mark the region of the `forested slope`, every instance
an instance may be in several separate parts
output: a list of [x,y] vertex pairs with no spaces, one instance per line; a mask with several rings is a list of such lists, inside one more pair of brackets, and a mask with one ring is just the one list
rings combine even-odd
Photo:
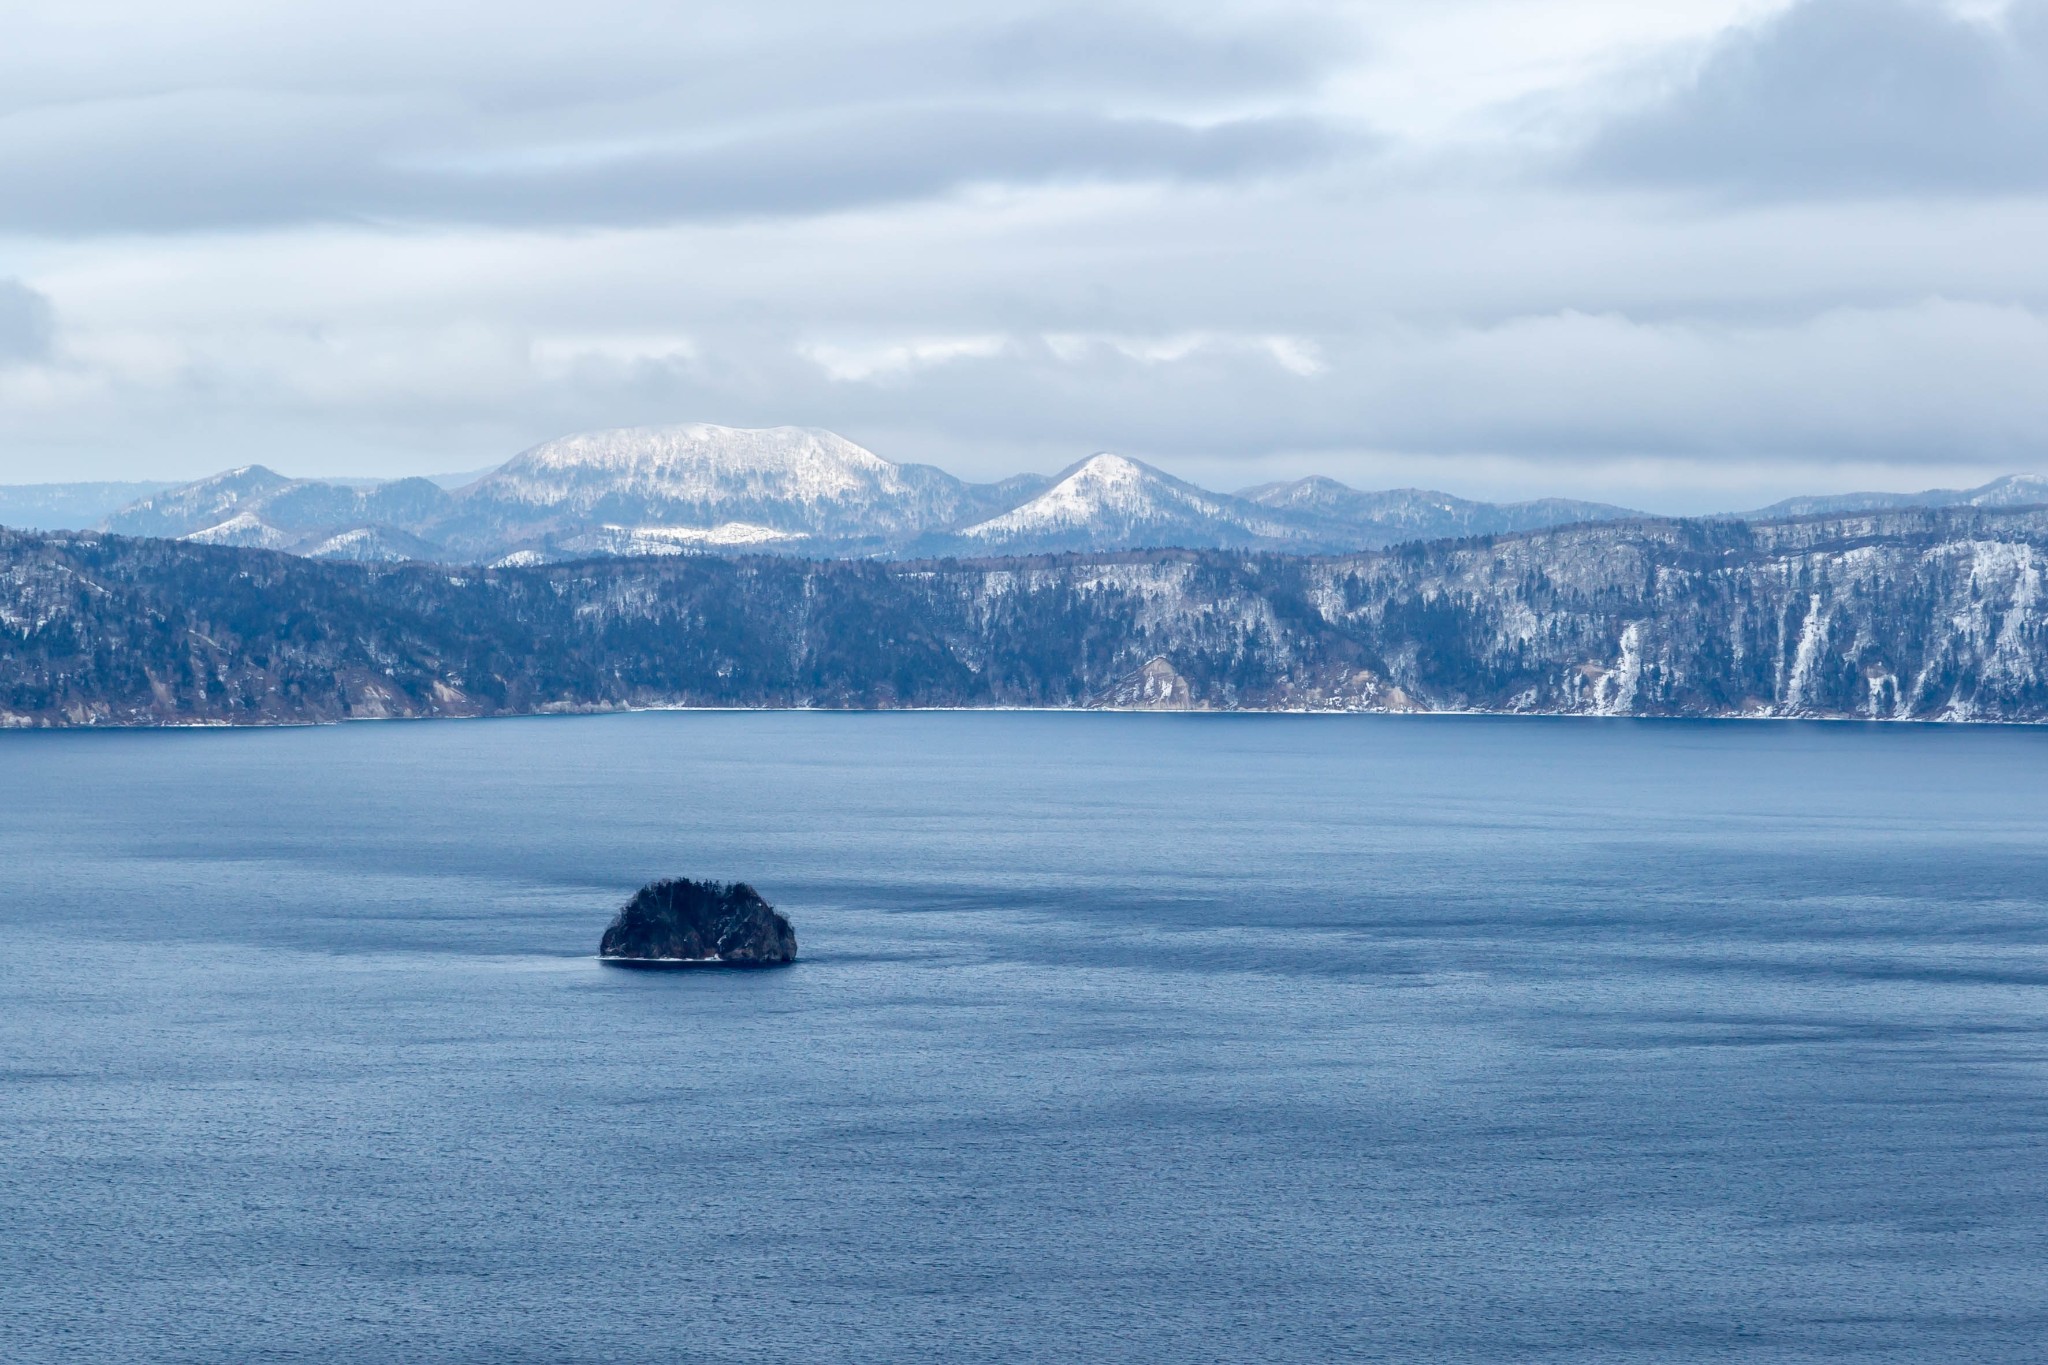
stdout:
[[798,706],[1135,706],[2048,720],[2041,568],[2048,545],[2048,509],[1897,509],[1754,524],[1643,520],[1412,546],[1343,558],[1167,551],[1026,559],[908,563],[690,556],[487,570],[320,562],[264,551],[102,535],[0,533],[0,725],[251,723],[681,705]]

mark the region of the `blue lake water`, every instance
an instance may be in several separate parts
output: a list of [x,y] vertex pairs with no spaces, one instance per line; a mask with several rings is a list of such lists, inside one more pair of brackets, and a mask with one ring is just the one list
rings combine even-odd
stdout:
[[[704,713],[260,731],[0,735],[0,1360],[872,1361],[877,1360],[2042,1360],[2048,1340],[2048,730],[1390,718]],[[750,879],[797,924],[803,960],[781,972],[646,974],[603,968],[590,955],[612,911],[638,883],[666,873]]]

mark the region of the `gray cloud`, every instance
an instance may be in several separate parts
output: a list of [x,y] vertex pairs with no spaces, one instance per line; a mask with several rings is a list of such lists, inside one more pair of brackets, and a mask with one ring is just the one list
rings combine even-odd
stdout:
[[[1096,5],[1075,5],[998,23],[984,32],[957,30],[926,57],[981,84],[1067,93],[1143,92],[1213,100],[1219,95],[1295,90],[1312,83],[1358,52],[1354,34],[1313,16],[1276,10],[1264,22],[1197,25],[1167,21],[1160,12]],[[957,59],[946,49],[960,47]]]
[[[449,43],[441,66],[349,61],[344,32],[323,70],[270,31],[253,36],[241,69],[221,69],[218,55],[195,54],[196,78],[166,86],[157,66],[137,67],[128,86],[80,71],[87,92],[45,91],[0,115],[0,180],[28,191],[0,198],[0,230],[54,235],[256,228],[301,223],[617,226],[753,215],[800,215],[943,195],[966,185],[1220,180],[1296,169],[1358,139],[1309,117],[1242,108],[1243,99],[1311,87],[1348,49],[1327,23],[1277,10],[1270,19],[1198,23],[1144,5],[1050,10],[1001,4],[971,21],[933,22],[921,7],[876,10],[850,32],[830,10],[783,6],[766,33],[678,21],[676,8],[614,0],[572,34],[516,22],[491,24],[483,54],[473,42]],[[47,73],[16,73],[32,96]]]
[[274,101],[212,94],[153,102],[155,110],[88,110],[0,124],[0,181],[38,185],[41,192],[0,201],[0,230],[51,233],[162,231],[316,222],[611,226],[812,213],[931,197],[968,185],[1098,181],[1227,180],[1297,169],[1359,142],[1310,119],[1248,117],[1202,126],[1165,119],[1036,109],[964,108],[859,111],[805,124],[709,139],[654,139],[497,154],[395,156],[387,144],[392,127],[410,122],[409,111],[378,102]]
[[1340,136],[1310,119],[1253,117],[1202,127],[1154,118],[1120,118],[1056,111],[958,108],[877,112],[836,118],[827,123],[722,140],[709,145],[574,158],[558,165],[455,167],[381,175],[369,200],[383,199],[385,216],[566,225],[657,223],[767,214],[802,214],[925,198],[967,185],[1090,181],[1227,180],[1300,168],[1342,146]]
[[1964,17],[1927,0],[1804,0],[1763,25],[1721,39],[1693,80],[1656,105],[1628,114],[1600,133],[1586,153],[1582,169],[1598,178],[1635,183],[1696,184],[1761,195],[2005,192],[2048,187],[2048,3],[2021,0],[1996,21]]
[[[2038,377],[2048,363],[2048,309],[1935,303],[1830,310],[1807,318],[1734,324],[1564,312],[1515,316],[1487,324],[1364,319],[1347,332],[1291,337],[1250,331],[1187,336],[1002,334],[839,378],[788,326],[702,328],[688,349],[632,355],[599,344],[538,363],[530,351],[421,340],[392,355],[344,337],[281,345],[260,362],[248,354],[185,372],[179,390],[130,391],[116,420],[167,453],[139,472],[201,472],[257,456],[299,471],[380,472],[482,466],[545,437],[592,427],[698,419],[756,426],[788,422],[836,428],[894,458],[928,460],[966,475],[996,478],[1024,467],[1055,468],[1096,448],[1115,448],[1226,484],[1254,482],[1276,452],[1290,455],[1292,471],[1347,472],[1366,454],[1397,455],[1379,478],[1484,493],[1490,486],[1429,472],[1434,465],[1512,467],[1520,491],[1584,493],[1674,511],[1709,511],[1830,484],[1826,467],[1910,466],[1925,483],[1971,482],[1995,472],[2038,467],[2048,428]],[[1730,487],[1711,471],[1747,465],[1745,492],[1671,494],[1673,486]]]
[[523,116],[617,123],[622,114],[698,123],[746,121],[765,113],[1024,94],[1099,100],[1167,98],[1206,104],[1250,95],[1297,92],[1347,64],[1359,50],[1355,28],[1334,18],[1327,0],[1271,0],[1253,7],[1208,0],[1096,0],[1088,4],[991,0],[964,7],[921,0],[875,0],[855,8],[833,0],[754,0],[750,3],[678,5],[671,0],[587,0],[570,10],[552,0],[369,0],[315,11],[219,0],[197,13],[115,0],[73,6],[32,0],[10,12],[9,44],[0,48],[0,112],[135,98],[168,90],[275,91],[339,98],[419,92],[509,123]]
[[1693,461],[1789,457],[1931,465],[1993,461],[2032,468],[2048,445],[2048,408],[2037,392],[2048,358],[2048,310],[1936,302],[1893,307],[1833,309],[1791,321],[1736,325],[1560,311],[1481,324],[1372,319],[1343,334],[1291,338],[1247,333],[1158,339],[1025,337],[864,382],[836,382],[774,350],[716,338],[701,360],[592,369],[583,378],[593,391],[640,388],[640,398],[742,411],[751,419],[796,407],[819,424],[892,425],[915,412],[926,453],[942,431],[957,447],[938,462],[958,465],[981,431],[1002,430],[1079,454],[1099,445],[1171,459],[1251,460],[1266,452],[1394,450],[1454,457],[1503,452],[1561,469],[1591,458]]
[[39,292],[14,279],[0,279],[0,365],[37,362],[49,358],[54,331],[54,315],[49,300]]

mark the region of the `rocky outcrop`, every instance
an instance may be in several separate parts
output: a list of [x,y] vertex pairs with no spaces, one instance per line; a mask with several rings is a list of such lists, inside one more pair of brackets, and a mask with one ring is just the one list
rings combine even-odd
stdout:
[[792,926],[749,885],[675,879],[658,881],[640,889],[625,905],[601,938],[600,955],[606,961],[635,966],[696,966],[759,967],[786,965],[796,960],[797,944]]
[[1100,704],[1115,709],[1144,710],[1197,710],[1188,681],[1164,657],[1155,657],[1130,676],[1124,679],[1101,700]]

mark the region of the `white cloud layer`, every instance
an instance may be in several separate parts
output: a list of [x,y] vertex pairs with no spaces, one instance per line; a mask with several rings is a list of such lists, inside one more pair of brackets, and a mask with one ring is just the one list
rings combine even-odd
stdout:
[[312,7],[33,2],[0,50],[0,181],[22,191],[0,198],[0,481],[183,475],[259,459],[291,471],[387,474],[476,467],[573,428],[680,420],[829,425],[892,455],[990,477],[1114,447],[1221,486],[1318,469],[1369,483],[1429,483],[1476,495],[1562,492],[1690,511],[1854,484],[1957,481],[2048,465],[2048,258],[2048,0],[1956,9],[1930,0],[1469,0],[988,6],[633,3]]

